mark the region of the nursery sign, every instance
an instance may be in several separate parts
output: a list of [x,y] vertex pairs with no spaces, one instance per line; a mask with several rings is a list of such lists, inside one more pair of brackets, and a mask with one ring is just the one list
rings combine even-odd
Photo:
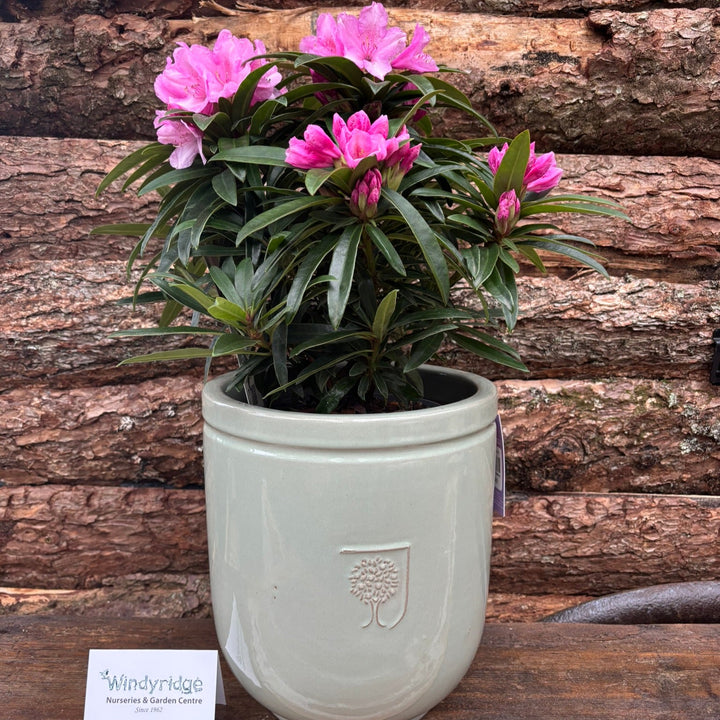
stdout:
[[220,670],[218,652],[214,650],[114,650],[90,650],[86,688],[84,720],[117,720],[143,717],[176,720],[214,720],[216,703],[226,703]]

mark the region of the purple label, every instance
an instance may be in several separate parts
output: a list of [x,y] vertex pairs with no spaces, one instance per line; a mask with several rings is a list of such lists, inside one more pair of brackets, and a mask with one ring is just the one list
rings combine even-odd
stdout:
[[496,458],[495,469],[494,490],[493,509],[494,515],[501,517],[505,517],[505,458],[503,434],[501,421],[499,415],[495,418],[496,428]]

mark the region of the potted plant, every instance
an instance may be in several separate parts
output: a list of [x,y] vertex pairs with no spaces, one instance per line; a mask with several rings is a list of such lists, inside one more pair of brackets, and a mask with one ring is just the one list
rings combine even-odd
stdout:
[[[515,326],[519,307],[515,280],[522,257],[544,272],[542,253],[559,253],[604,273],[590,241],[564,233],[549,218],[558,212],[622,215],[614,203],[585,196],[553,194],[561,175],[552,153],[538,154],[526,131],[511,140],[500,137],[424,50],[430,38],[420,25],[411,36],[390,25],[383,6],[375,2],[355,15],[319,15],[316,35],[303,39],[298,52],[267,53],[264,45],[221,32],[212,48],[180,43],[155,83],[156,93],[165,106],[154,121],[159,140],[133,152],[106,176],[99,190],[122,177],[141,194],[160,192],[157,215],[151,224],[104,226],[95,232],[136,235],[128,267],[139,271],[133,302],[164,304],[158,326],[122,333],[154,337],[195,336],[197,345],[163,349],[125,362],[233,357],[237,369],[207,382],[203,391],[204,451],[213,609],[219,640],[232,669],[248,691],[280,717],[302,720],[348,717],[399,720],[421,716],[459,682],[475,654],[482,630],[487,592],[496,441],[496,397],[493,383],[470,374],[428,365],[443,344],[451,344],[518,370],[523,363],[494,329]],[[461,139],[436,136],[431,120],[439,113],[465,113],[482,129],[482,138]],[[457,290],[470,290],[481,301],[480,309],[461,305]]]

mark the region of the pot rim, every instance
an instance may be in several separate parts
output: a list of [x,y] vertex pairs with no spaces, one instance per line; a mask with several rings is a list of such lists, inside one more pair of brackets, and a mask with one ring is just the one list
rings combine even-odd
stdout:
[[[229,396],[225,391],[234,373],[228,373],[207,382],[203,388],[202,399],[203,417],[207,428],[249,441],[300,447],[366,449],[397,445],[410,446],[458,439],[484,430],[494,423],[497,412],[497,392],[493,383],[485,378],[465,371],[426,365],[421,368],[427,384],[437,383],[452,388],[455,396],[461,396],[460,387],[467,388],[467,396],[433,407],[387,413],[326,415],[254,406]],[[432,388],[427,394],[433,398]]]

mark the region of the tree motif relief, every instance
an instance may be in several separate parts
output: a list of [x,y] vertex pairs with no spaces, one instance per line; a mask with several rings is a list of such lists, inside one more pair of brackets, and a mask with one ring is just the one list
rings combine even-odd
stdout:
[[399,585],[399,570],[396,564],[390,559],[377,556],[373,558],[365,558],[355,565],[350,574],[350,592],[364,603],[371,606],[371,619],[362,627],[369,627],[374,621],[381,627],[386,627],[378,615],[379,608],[397,593]]

